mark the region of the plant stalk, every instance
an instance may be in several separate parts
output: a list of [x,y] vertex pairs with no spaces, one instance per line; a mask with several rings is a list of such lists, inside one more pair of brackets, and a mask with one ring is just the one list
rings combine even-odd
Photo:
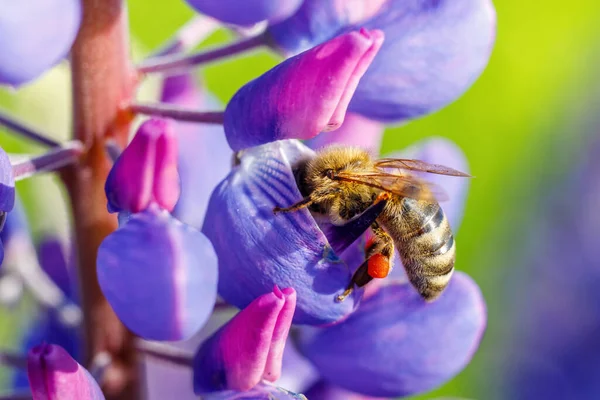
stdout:
[[107,353],[112,361],[105,371],[102,387],[107,400],[136,400],[141,397],[138,358],[134,344],[134,336],[120,322],[99,288],[96,271],[96,260],[98,248],[105,237],[117,228],[117,218],[107,212],[104,185],[112,164],[105,151],[105,143],[109,138],[124,147],[126,143],[130,120],[120,118],[122,106],[131,99],[136,81],[130,58],[126,8],[123,0],[82,0],[83,16],[81,27],[71,52],[73,115],[73,139],[81,141],[84,147],[84,154],[76,164],[65,169],[62,175],[71,199],[77,253],[85,339],[85,366],[91,366],[97,353]]

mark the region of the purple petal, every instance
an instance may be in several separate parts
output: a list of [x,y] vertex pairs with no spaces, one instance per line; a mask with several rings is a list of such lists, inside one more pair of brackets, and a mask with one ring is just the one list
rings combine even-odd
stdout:
[[[179,150],[178,168],[181,185],[181,194],[173,212],[174,216],[181,221],[199,229],[203,223],[210,196],[215,187],[227,174],[231,169],[232,152],[227,142],[222,126],[213,124],[202,124],[176,121],[174,128],[176,133]],[[199,109],[215,109],[219,107],[217,101],[204,91],[200,91],[191,74],[168,76],[163,82],[162,97],[163,102]]]
[[301,4],[303,0],[246,0],[242,1],[234,0],[186,0],[190,5],[200,12],[227,23],[241,25],[252,25],[259,22],[264,21],[274,22],[282,20],[295,12]]
[[280,387],[284,387],[293,392],[301,392],[312,385],[319,379],[319,375],[317,371],[305,357],[299,353],[294,342],[291,337],[289,337],[285,347],[283,356],[281,377],[274,383]]
[[432,112],[455,100],[472,85],[487,65],[495,37],[495,12],[491,0],[421,0],[411,1],[399,0],[375,1],[366,12],[354,7],[356,2],[340,0],[331,2],[317,0],[306,0],[298,12],[288,19],[269,28],[270,35],[278,47],[288,54],[294,54],[344,32],[360,27],[383,30],[386,38],[385,42],[362,79],[350,104],[349,110],[373,119],[386,122],[397,122]]
[[380,287],[360,305],[356,312],[343,322],[324,329],[315,329],[300,336],[301,350],[315,365],[325,380],[348,390],[370,396],[393,397],[410,395],[430,390],[442,384],[454,376],[466,366],[477,348],[486,324],[484,301],[477,285],[465,274],[457,271],[446,290],[436,302],[426,303],[408,283],[397,283]]
[[156,203],[162,208],[171,211],[174,207],[180,194],[179,179],[177,169],[177,140],[173,127],[169,121],[160,119],[149,119],[141,125],[133,139],[116,161],[107,179],[105,189],[108,202],[108,208],[110,212],[122,211],[137,212],[147,209],[150,204]]
[[0,84],[19,85],[34,79],[64,58],[69,51],[79,28],[81,17],[81,2],[77,0],[30,0],[22,2],[5,1],[2,5],[2,11],[0,15]]
[[69,356],[67,352],[59,346],[51,344],[43,344],[34,348],[29,352],[27,369],[33,400],[57,400],[68,399],[91,400],[103,400],[104,397],[96,382],[85,369]]
[[361,22],[367,20],[377,14],[380,9],[390,0],[371,0],[367,1],[359,0],[332,0],[328,1],[318,0],[304,0],[302,5],[295,14],[281,22],[267,27],[270,35],[280,49],[289,55],[304,51],[335,36],[348,26],[359,26]]
[[229,144],[235,150],[283,139],[294,138],[306,139],[316,136],[319,132],[334,130],[342,124],[347,106],[361,77],[377,53],[383,41],[383,35],[377,30],[363,30],[344,34],[283,62],[271,70],[242,87],[233,97],[226,108],[224,124]]
[[[0,147],[0,212],[8,212],[13,209],[15,201],[15,182],[11,163],[5,151]],[[0,55],[1,53],[1,47],[0,49]]]
[[311,148],[317,150],[330,145],[339,144],[364,148],[368,150],[375,156],[379,155],[382,140],[385,127],[380,123],[357,114],[348,112],[343,123],[339,128],[332,132],[324,132],[309,140],[304,143]]
[[395,122],[428,114],[452,102],[462,95],[482,73],[489,60],[495,37],[495,13],[491,0],[422,0],[416,1],[392,0],[377,16],[363,25],[370,29],[381,29],[387,38],[371,67],[365,74],[358,87],[348,109],[378,121]]
[[[399,152],[392,153],[389,157],[408,158],[416,159],[431,163],[444,165],[469,174],[468,160],[460,147],[448,139],[442,138],[431,138],[420,142],[411,147]],[[456,232],[462,220],[467,195],[470,182],[470,178],[465,178],[425,173],[421,173],[420,176],[435,185],[442,189],[448,199],[439,203],[448,218],[452,229]]]
[[290,288],[281,290],[276,286],[273,291],[258,297],[202,345],[194,357],[194,390],[196,394],[208,393],[223,390],[246,391],[252,389],[263,379],[273,381],[279,377],[283,350],[291,324],[296,302],[296,292]]
[[99,284],[112,307],[123,323],[138,335],[153,340],[180,340],[188,338],[200,329],[210,316],[216,299],[217,261],[211,244],[200,232],[181,223],[167,213],[152,208],[132,216],[129,221],[105,239],[99,249],[97,263]]
[[271,290],[274,284],[280,287],[293,287],[299,294],[294,322],[306,324],[327,324],[337,321],[352,311],[361,291],[342,302],[335,302],[336,296],[342,293],[351,277],[349,268],[338,258],[312,216],[306,209],[295,212],[273,215],[273,207],[291,205],[302,198],[294,178],[292,166],[313,156],[313,152],[297,141],[280,141],[243,151],[239,163],[213,193],[202,230],[212,242],[218,255],[220,275],[227,278],[219,280],[219,293],[227,302],[243,309],[260,295]]

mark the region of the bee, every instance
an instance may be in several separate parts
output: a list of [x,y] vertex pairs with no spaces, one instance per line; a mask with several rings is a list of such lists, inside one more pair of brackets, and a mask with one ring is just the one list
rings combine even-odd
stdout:
[[274,207],[274,212],[292,212],[308,207],[311,211],[326,215],[333,224],[342,225],[382,200],[386,203],[371,226],[372,236],[367,242],[365,249],[365,261],[355,272],[345,292],[336,298],[341,302],[353,291],[354,286],[363,287],[373,279],[386,277],[391,270],[395,247],[398,251],[410,282],[427,302],[435,300],[447,286],[453,273],[455,260],[455,241],[448,221],[438,202],[440,198],[435,187],[418,177],[414,171],[470,178],[470,175],[445,166],[427,163],[419,160],[386,158],[374,159],[364,149],[348,147],[331,147],[320,150],[315,157],[299,166],[296,172],[298,186],[304,198],[297,203],[287,207]]

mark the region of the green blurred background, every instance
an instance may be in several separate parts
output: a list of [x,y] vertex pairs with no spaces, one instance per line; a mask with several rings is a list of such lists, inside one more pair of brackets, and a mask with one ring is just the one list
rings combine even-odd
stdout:
[[[525,265],[522,256],[530,242],[527,226],[533,222],[530,216],[545,188],[562,179],[577,159],[598,103],[597,71],[600,64],[600,2],[593,0],[577,0],[568,4],[558,0],[537,1],[495,0],[498,22],[496,45],[489,66],[481,77],[463,97],[441,111],[401,127],[387,129],[383,145],[384,152],[402,148],[429,136],[445,136],[457,142],[466,153],[474,175],[463,222],[457,237],[459,248],[457,268],[469,273],[481,287],[487,302],[489,317],[488,328],[480,349],[469,366],[453,380],[440,389],[419,398],[446,396],[485,399],[501,385],[496,379],[502,354],[508,343],[510,309],[504,307],[505,296],[510,293],[509,283],[518,277]],[[63,64],[34,83],[18,91],[0,91],[0,106],[51,132],[58,138],[68,138],[69,110],[68,68]],[[137,60],[166,41],[173,32],[194,14],[182,1],[128,0],[134,56]],[[278,63],[276,56],[260,52],[199,71],[209,89],[225,103],[241,85]],[[65,234],[65,210],[60,204],[51,201],[39,190],[57,192],[52,177],[40,177],[18,184],[34,226],[34,234],[58,230]],[[6,150],[18,152],[39,150],[11,137],[0,128],[0,142]],[[14,339],[14,326],[9,322],[0,327],[0,343],[11,343]],[[213,45],[231,38],[226,32],[217,32],[204,45]],[[3,321],[16,321],[15,312],[0,311]],[[146,96],[152,96],[153,88],[151,83],[145,90]]]

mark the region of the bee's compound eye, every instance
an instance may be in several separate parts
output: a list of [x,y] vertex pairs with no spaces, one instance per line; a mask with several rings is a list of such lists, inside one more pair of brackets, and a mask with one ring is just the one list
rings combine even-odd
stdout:
[[333,180],[335,178],[334,171],[331,169],[329,169],[325,171],[325,173],[326,177]]

